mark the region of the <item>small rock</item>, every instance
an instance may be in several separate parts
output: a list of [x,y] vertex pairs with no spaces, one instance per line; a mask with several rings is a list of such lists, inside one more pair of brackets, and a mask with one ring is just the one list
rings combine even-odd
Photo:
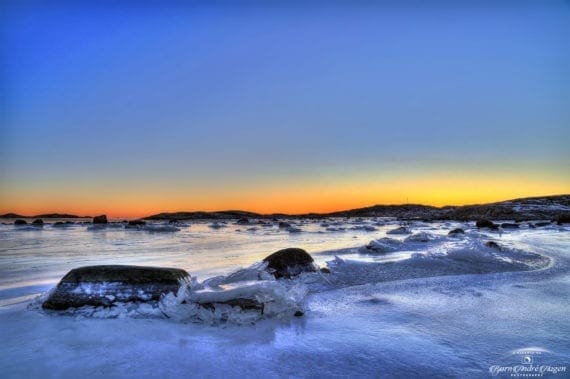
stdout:
[[498,229],[498,226],[492,222],[493,221],[482,219],[484,220],[479,220],[476,222],[476,226],[477,228],[481,228]]
[[250,223],[249,219],[245,218],[241,218],[237,220],[236,224],[241,225],[249,225]]
[[302,317],[304,314],[305,313],[299,310],[297,310],[294,314],[295,317]]
[[[537,222],[532,225],[535,227],[542,227],[550,225],[552,223],[549,221],[545,222]],[[531,225],[533,224],[529,224],[529,226]]]
[[280,221],[278,225],[279,228],[286,229],[290,228],[293,226],[290,223],[282,221]]
[[320,270],[321,274],[322,273],[330,274],[331,272],[331,270],[327,267],[321,267]]
[[126,228],[137,228],[141,226],[145,226],[146,224],[146,222],[142,220],[131,220],[127,223]]
[[553,221],[554,221],[559,225],[570,223],[570,213],[565,213],[567,214],[562,214],[556,217]]
[[501,249],[500,245],[493,241],[487,241],[486,243],[485,241],[485,246],[496,249],[501,250]]
[[61,222],[63,221],[58,221],[53,224],[53,227],[64,227],[69,226],[74,224],[73,222],[69,221]]
[[14,221],[14,225],[27,225],[27,221],[26,221],[22,219],[18,219]]
[[94,217],[92,222],[94,223],[92,224],[106,224],[108,223],[107,216],[105,215],[100,215],[95,217]]
[[33,221],[32,224],[34,226],[42,227],[44,224],[43,220],[41,219],[37,219]]
[[521,227],[518,224],[514,223],[502,223],[501,226],[504,229],[517,229]]
[[465,234],[465,232],[464,230],[460,228],[457,228],[452,230],[447,234],[450,236],[456,236],[461,234]]
[[304,272],[316,272],[317,268],[312,257],[304,250],[299,248],[289,248],[280,250],[263,259],[264,262],[268,262],[268,270],[277,278],[291,278],[292,276],[296,276]]

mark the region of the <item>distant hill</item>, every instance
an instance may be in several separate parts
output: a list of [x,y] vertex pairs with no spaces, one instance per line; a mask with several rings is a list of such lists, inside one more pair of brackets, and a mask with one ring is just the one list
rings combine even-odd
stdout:
[[524,198],[486,204],[459,206],[450,206],[438,207],[415,204],[389,205],[376,205],[368,207],[320,214],[312,213],[291,215],[283,214],[261,214],[239,210],[212,212],[184,212],[162,213],[146,217],[147,220],[192,220],[253,218],[257,219],[272,218],[317,218],[340,217],[393,217],[401,219],[452,220],[474,220],[484,218],[494,220],[502,219],[519,220],[553,219],[563,215],[570,215],[570,195],[561,195]]
[[22,215],[13,213],[9,213],[1,215],[0,214],[0,218],[44,218],[48,219],[53,218],[90,218],[90,216],[80,216],[69,214],[60,214],[58,213],[44,214],[29,216]]

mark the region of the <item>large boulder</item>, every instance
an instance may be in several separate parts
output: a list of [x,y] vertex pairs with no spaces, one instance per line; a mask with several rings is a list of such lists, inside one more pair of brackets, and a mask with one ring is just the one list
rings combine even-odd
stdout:
[[35,219],[32,223],[33,226],[39,227],[43,227],[44,223],[42,219]]
[[64,276],[55,289],[49,296],[42,306],[46,309],[62,310],[74,307],[79,307],[87,305],[94,306],[110,306],[117,302],[143,302],[159,300],[162,295],[171,292],[177,293],[181,285],[190,283],[190,276],[185,270],[173,268],[118,265],[102,265],[98,266],[89,266],[73,269]]
[[107,216],[105,215],[100,215],[93,218],[93,224],[106,224],[108,223]]
[[14,225],[27,225],[27,221],[22,219],[18,219],[14,221]]
[[316,272],[317,268],[312,257],[305,250],[298,248],[288,248],[277,251],[262,260],[268,263],[268,270],[277,278],[290,278],[298,275],[304,272]]

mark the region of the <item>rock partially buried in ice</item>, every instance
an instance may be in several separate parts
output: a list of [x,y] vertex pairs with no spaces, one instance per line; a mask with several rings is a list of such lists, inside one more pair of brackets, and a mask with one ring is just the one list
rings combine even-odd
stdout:
[[529,224],[530,227],[531,225],[535,227],[542,227],[546,226],[551,225],[551,222],[549,221],[545,221],[547,222],[537,222],[533,224]]
[[411,234],[412,232],[407,227],[403,226],[397,228],[386,232],[386,234]]
[[316,272],[317,268],[312,257],[304,250],[299,248],[287,248],[278,251],[266,257],[263,261],[268,263],[267,269],[277,278],[291,278],[292,276],[296,276],[304,272]]
[[456,236],[461,234],[465,234],[465,232],[464,230],[460,228],[457,228],[452,230],[447,234],[450,236]]
[[414,234],[407,237],[404,241],[407,242],[428,242],[434,237],[429,234],[425,232],[420,232],[415,234]]
[[93,224],[106,224],[108,223],[107,216],[105,215],[94,216],[92,223],[93,221]]
[[402,245],[402,242],[396,239],[391,238],[387,237],[384,237],[377,240],[372,240],[363,249],[359,250],[364,253],[368,253],[372,252],[377,253],[383,253],[395,251]]
[[118,265],[102,265],[100,266],[89,266],[73,269],[63,277],[55,289],[49,296],[42,306],[46,309],[63,310],[74,307],[81,307],[86,305],[95,306],[109,306],[117,302],[137,302],[158,301],[162,295],[171,292],[176,293],[182,285],[190,284],[190,276],[185,270],[173,268]]
[[485,241],[485,246],[491,248],[499,250],[501,250],[501,248],[499,244],[493,241],[487,241],[486,243]]

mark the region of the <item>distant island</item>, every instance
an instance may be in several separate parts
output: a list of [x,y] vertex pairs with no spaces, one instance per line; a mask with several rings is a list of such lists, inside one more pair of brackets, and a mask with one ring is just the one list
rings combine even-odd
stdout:
[[[531,220],[552,220],[570,217],[570,194],[522,198],[492,203],[460,206],[446,206],[440,207],[417,204],[379,205],[355,209],[324,213],[287,214],[280,213],[263,214],[240,210],[214,211],[184,211],[160,213],[141,218],[141,220],[167,221],[176,220],[210,220],[215,219],[224,220],[255,219],[326,218],[343,217],[347,218],[360,217],[392,217],[404,220],[420,219],[429,221],[434,220],[452,220],[465,221],[483,219],[496,220],[505,219],[518,221]],[[26,216],[13,213],[8,213],[0,216],[0,218],[18,219],[23,218],[51,219],[58,218],[92,218],[89,216],[79,216],[71,214],[59,213],[43,214],[31,216]]]
[[262,214],[238,210],[207,212],[202,211],[161,213],[149,216],[143,219],[150,220],[196,220],[219,219],[246,219],[253,218],[257,219],[302,218],[361,217],[393,217],[401,219],[447,220],[461,220],[465,221],[479,219],[504,219],[517,220],[554,219],[561,217],[567,217],[570,213],[570,194],[523,198],[493,203],[461,206],[449,206],[439,207],[416,204],[386,205],[376,205],[368,207],[327,213],[285,214],[280,213],[268,214]]
[[0,218],[12,219],[33,218],[44,218],[48,219],[61,218],[91,218],[91,216],[81,216],[70,214],[61,213],[39,214],[40,215],[27,216],[14,213],[5,213],[7,214],[0,215]]

